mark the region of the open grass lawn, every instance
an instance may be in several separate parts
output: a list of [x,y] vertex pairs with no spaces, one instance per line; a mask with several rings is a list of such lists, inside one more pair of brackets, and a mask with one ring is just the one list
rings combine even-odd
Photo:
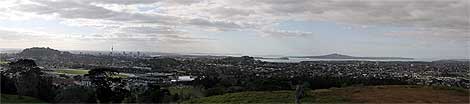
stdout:
[[20,99],[17,95],[1,94],[1,97],[0,102],[3,103],[45,103],[45,102],[40,100],[36,98],[26,96],[22,96]]
[[[89,70],[77,69],[56,69],[58,70],[53,70],[58,73],[69,74],[83,75],[88,74]],[[113,77],[127,78],[130,76],[123,74],[118,74],[115,76]]]
[[88,71],[90,70],[86,70],[74,69],[60,69],[56,70],[53,70],[58,73],[69,74],[76,74],[81,75],[88,74]]
[[0,59],[0,65],[8,64],[10,62],[5,61],[1,61]]
[[[391,85],[385,86],[375,86],[357,87],[337,88],[314,90],[310,91],[306,91],[306,96],[302,100],[303,103],[469,103],[469,94],[468,90],[462,89],[457,90],[453,89],[431,87],[419,86]],[[294,95],[294,91],[251,91],[247,92],[232,93],[189,100],[182,103],[295,103]]]

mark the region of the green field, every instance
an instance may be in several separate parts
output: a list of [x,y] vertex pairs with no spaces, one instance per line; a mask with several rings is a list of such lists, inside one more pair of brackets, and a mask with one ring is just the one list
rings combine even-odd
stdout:
[[10,62],[5,61],[1,61],[0,59],[0,65],[8,64]]
[[[76,69],[58,69],[53,71],[56,71],[54,72],[65,74],[70,74],[83,75],[88,74],[88,71],[90,70]],[[118,74],[115,76],[113,77],[128,78],[128,75],[122,74]]]
[[58,73],[69,74],[76,74],[81,75],[88,74],[88,72],[89,70],[74,69],[60,69],[56,70],[53,70]]
[[1,94],[1,97],[0,102],[3,103],[45,103],[45,102],[40,100],[36,98],[26,96],[22,96],[20,99],[17,95]]
[[[389,86],[378,86],[356,87],[340,88],[324,89],[308,91],[305,92],[305,97],[301,99],[301,102],[306,103],[469,103],[469,97],[468,90],[462,90],[446,89],[430,87],[416,86],[411,86],[391,85]],[[194,99],[188,100],[182,103],[295,103],[294,95],[294,91],[250,91],[248,92],[231,93],[227,94]]]

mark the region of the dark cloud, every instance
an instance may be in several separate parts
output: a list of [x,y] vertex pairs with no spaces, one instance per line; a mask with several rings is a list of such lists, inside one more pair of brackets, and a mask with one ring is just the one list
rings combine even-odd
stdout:
[[114,11],[101,7],[87,3],[80,2],[76,2],[64,0],[65,1],[44,1],[36,2],[39,4],[28,4],[17,7],[20,10],[27,12],[31,12],[42,15],[57,15],[60,17],[68,19],[90,19],[107,20],[127,22],[144,23],[154,23],[170,25],[171,24],[175,24],[179,18],[171,16],[154,14],[144,14],[134,13],[120,12]]

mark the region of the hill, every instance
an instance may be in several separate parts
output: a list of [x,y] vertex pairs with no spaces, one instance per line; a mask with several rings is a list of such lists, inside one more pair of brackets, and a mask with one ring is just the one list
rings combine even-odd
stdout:
[[333,54],[324,55],[318,56],[293,56],[290,58],[306,58],[323,59],[374,59],[391,60],[397,59],[404,60],[413,60],[413,58],[394,57],[361,57],[345,55],[335,53]]
[[64,52],[57,50],[55,50],[50,48],[36,47],[32,47],[34,48],[29,48],[25,49],[19,53],[21,56],[28,57],[47,57],[63,55],[70,55],[72,54],[68,52]]
[[45,102],[40,100],[36,98],[25,96],[21,97],[23,98],[18,98],[18,96],[17,95],[1,94],[1,97],[0,102],[3,103],[45,103]]
[[431,62],[442,63],[469,63],[470,61],[470,59],[446,59],[442,60],[437,60]]
[[[305,97],[300,100],[304,103],[469,103],[469,97],[468,90],[459,89],[461,90],[434,87],[418,86],[396,85],[388,85],[386,86],[378,86],[356,87],[338,88],[324,89],[309,91],[305,91]],[[250,91],[246,92],[232,93],[196,99],[189,100],[182,103],[294,103],[294,91]]]

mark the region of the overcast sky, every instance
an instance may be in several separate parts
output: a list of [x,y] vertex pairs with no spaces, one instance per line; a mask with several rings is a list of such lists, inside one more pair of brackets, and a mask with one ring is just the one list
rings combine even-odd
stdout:
[[463,58],[469,56],[470,40],[470,0],[465,0],[0,0],[0,48],[7,48],[49,47],[66,50],[110,50],[112,46],[119,51],[145,51],[191,53],[227,53],[249,55],[318,55],[334,53],[338,53],[359,56],[396,56],[420,58]]

